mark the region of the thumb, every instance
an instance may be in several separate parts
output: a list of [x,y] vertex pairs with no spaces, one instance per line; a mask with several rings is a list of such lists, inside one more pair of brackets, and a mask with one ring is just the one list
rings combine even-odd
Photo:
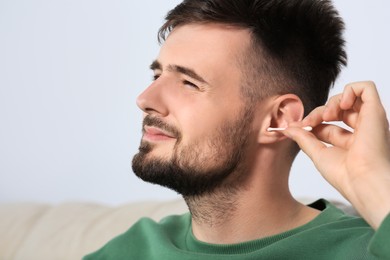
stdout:
[[296,142],[302,150],[303,152],[309,156],[311,160],[316,161],[316,156],[320,155],[322,150],[326,149],[326,145],[323,143],[312,133],[304,130],[300,127],[287,127],[283,132],[284,136],[285,135]]

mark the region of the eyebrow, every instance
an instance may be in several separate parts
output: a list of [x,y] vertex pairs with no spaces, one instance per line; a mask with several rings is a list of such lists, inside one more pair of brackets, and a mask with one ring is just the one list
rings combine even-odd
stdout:
[[[169,65],[168,68],[169,71],[177,72],[188,76],[202,83],[207,84],[209,83],[202,77],[192,69],[190,68],[178,65]],[[151,71],[152,70],[162,70],[162,66],[160,62],[156,60],[155,61],[154,60],[150,66]]]

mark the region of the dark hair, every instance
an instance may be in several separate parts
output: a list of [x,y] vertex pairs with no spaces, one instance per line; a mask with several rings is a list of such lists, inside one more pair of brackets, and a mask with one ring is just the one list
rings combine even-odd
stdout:
[[243,93],[252,100],[257,100],[268,95],[294,93],[302,99],[307,113],[315,107],[325,103],[329,93],[329,89],[334,83],[343,65],[347,64],[347,56],[344,50],[344,41],[342,37],[344,24],[329,0],[185,0],[168,13],[165,24],[160,28],[158,36],[160,42],[177,26],[194,23],[219,23],[248,29],[252,36],[252,45],[240,59],[246,79],[243,85]]

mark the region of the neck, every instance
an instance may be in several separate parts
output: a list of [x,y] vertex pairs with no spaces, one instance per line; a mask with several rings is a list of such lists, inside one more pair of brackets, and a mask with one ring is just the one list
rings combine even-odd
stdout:
[[288,188],[288,173],[282,179],[283,173],[278,172],[267,176],[258,172],[246,181],[246,184],[236,188],[221,188],[215,192],[193,197],[184,197],[192,215],[192,230],[194,235],[198,240],[209,243],[218,244],[232,244],[254,240],[282,233],[305,224],[310,221],[320,213],[316,210],[308,207],[297,202],[291,195]]
[[234,244],[258,239],[282,233],[305,224],[312,220],[319,212],[303,205],[292,198],[281,198],[273,199],[271,204],[262,202],[259,198],[255,204],[251,198],[244,195],[226,198],[226,194],[214,194],[211,196],[185,198],[192,214],[192,230],[194,235],[198,240],[209,243],[218,244]]
[[184,197],[192,216],[192,221],[195,225],[200,227],[216,229],[219,227],[224,225],[228,219],[232,219],[237,211],[238,202],[237,200],[238,196],[236,190],[228,190],[230,191],[216,192],[210,194],[198,196]]

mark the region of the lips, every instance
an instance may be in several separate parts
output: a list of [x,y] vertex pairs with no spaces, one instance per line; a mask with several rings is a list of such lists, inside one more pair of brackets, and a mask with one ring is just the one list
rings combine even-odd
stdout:
[[165,140],[174,139],[175,137],[171,134],[163,130],[156,127],[150,126],[145,126],[144,129],[144,138],[154,141],[161,141]]

